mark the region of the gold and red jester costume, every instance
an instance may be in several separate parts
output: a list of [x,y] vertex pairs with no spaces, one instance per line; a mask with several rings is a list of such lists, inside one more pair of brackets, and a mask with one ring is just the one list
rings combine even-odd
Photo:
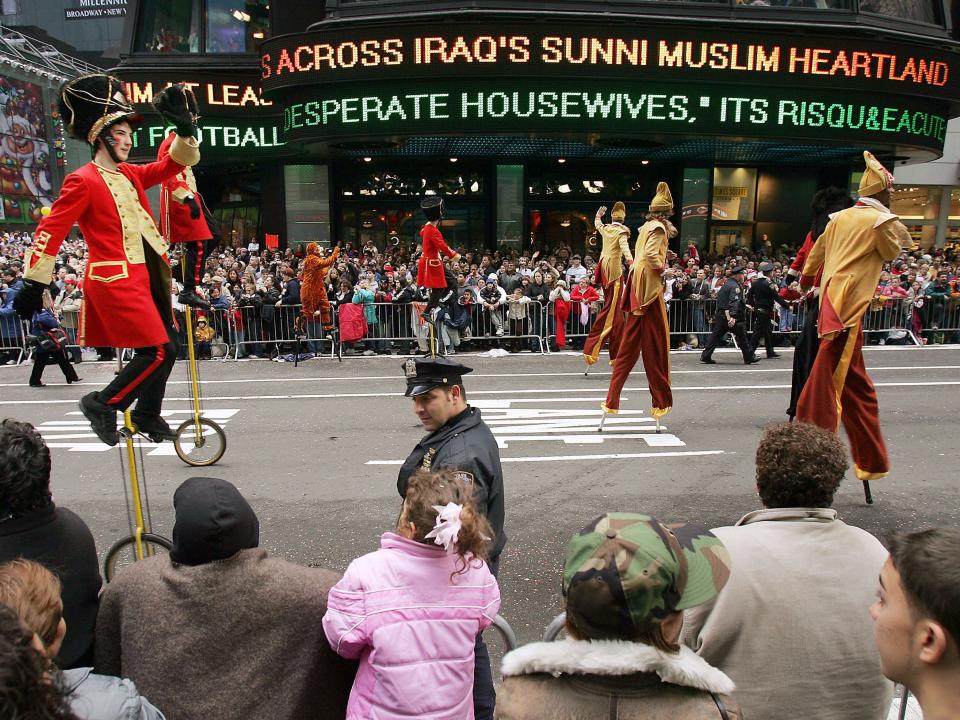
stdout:
[[815,277],[822,269],[818,334],[820,338],[819,351],[797,405],[797,418],[836,433],[842,420],[849,439],[857,478],[866,481],[882,478],[889,472],[889,460],[879,421],[879,408],[875,389],[865,369],[862,353],[863,335],[862,318],[874,296],[884,262],[895,259],[912,242],[908,230],[884,205],[873,197],[893,187],[893,176],[870,152],[865,152],[866,169],[859,186],[860,199],[854,206],[833,214],[823,233],[810,250],[802,272],[803,277]]
[[615,414],[619,411],[621,390],[641,354],[652,399],[652,415],[659,420],[672,409],[672,398],[669,355],[669,330],[661,276],[665,268],[669,239],[675,236],[677,231],[667,217],[673,210],[673,199],[666,182],[660,182],[649,208],[648,220],[638,231],[633,264],[628,275],[622,306],[626,314],[618,352],[615,359],[607,397],[602,406],[604,413]]
[[604,304],[595,319],[584,345],[583,356],[587,366],[596,363],[604,344],[609,343],[610,365],[614,364],[619,348],[624,321],[622,312],[623,276],[622,261],[624,257],[632,265],[633,259],[629,246],[630,229],[622,223],[626,215],[624,203],[616,201],[611,212],[612,223],[604,224],[602,218],[606,211],[606,207],[599,208],[595,218],[595,225],[602,240],[601,255],[595,271],[595,280],[604,289]]

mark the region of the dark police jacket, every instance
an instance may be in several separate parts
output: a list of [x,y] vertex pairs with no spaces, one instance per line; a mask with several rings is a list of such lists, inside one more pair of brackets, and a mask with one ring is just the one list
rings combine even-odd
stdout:
[[725,310],[729,311],[731,317],[738,318],[742,318],[743,298],[742,286],[735,280],[730,277],[722,287],[718,294],[717,298],[716,313],[722,316]]
[[503,476],[497,443],[490,429],[483,423],[479,409],[468,406],[466,410],[451,419],[439,429],[423,437],[401,467],[398,477],[398,492],[405,498],[408,480],[419,469],[437,470],[446,469],[456,470],[475,487],[475,500],[479,512],[486,515],[496,535],[494,548],[491,553],[491,563],[498,558],[506,542],[504,530],[504,493]]
[[783,307],[789,307],[789,303],[783,300],[772,285],[769,279],[764,276],[758,276],[752,281],[751,286],[747,294],[747,303],[757,309],[768,313],[772,312],[774,303],[780,304]]

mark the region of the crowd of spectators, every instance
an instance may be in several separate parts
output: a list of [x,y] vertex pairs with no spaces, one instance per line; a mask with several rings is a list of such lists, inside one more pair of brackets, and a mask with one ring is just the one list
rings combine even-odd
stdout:
[[[502,585],[524,598],[523,578],[492,574],[486,563],[493,531],[473,501],[473,489],[453,471],[421,471],[411,478],[395,528],[380,537],[380,548],[353,561],[344,575],[270,556],[260,545],[260,521],[234,484],[210,477],[189,478],[174,492],[173,548],[121,569],[102,590],[93,536],[82,518],[52,501],[50,453],[39,433],[27,422],[0,422],[0,717],[69,720],[258,719],[473,718],[473,639],[495,620]],[[960,689],[960,530],[934,529],[889,538],[889,551],[870,533],[841,521],[831,504],[849,466],[837,435],[802,422],[768,426],[757,449],[755,485],[761,505],[730,526],[713,528],[622,511],[597,516],[570,540],[562,569],[565,639],[524,644],[503,657],[495,717],[505,720],[642,717],[792,720],[804,714],[831,720],[886,720],[897,681],[915,694],[926,718],[959,718]],[[374,528],[360,544],[377,542]]]
[[[566,244],[517,250],[506,246],[494,251],[459,248],[461,260],[446,264],[451,291],[437,320],[446,351],[500,347],[510,351],[539,351],[546,342],[552,350],[580,349],[603,299],[603,288],[593,281],[599,249],[588,242],[583,256]],[[233,352],[236,357],[276,357],[295,348],[294,322],[299,311],[302,251],[293,249],[263,250],[253,245],[246,248],[219,248],[206,259],[198,292],[213,304],[209,319],[196,333],[203,358]],[[342,305],[361,305],[360,330],[342,334],[344,354],[402,354],[427,350],[428,325],[421,315],[428,296],[416,283],[416,248],[390,243],[382,250],[372,242],[359,246],[347,242],[326,279],[327,296],[335,312]],[[801,327],[805,298],[795,277],[787,273],[795,253],[793,248],[763,243],[755,250],[733,248],[722,255],[706,254],[691,244],[670,259],[663,275],[673,348],[692,350],[702,345],[710,329],[713,301],[733,266],[745,265],[748,285],[763,261],[775,266],[770,278],[790,307],[778,309],[776,343],[790,345]],[[907,251],[886,266],[864,324],[868,344],[904,340],[908,330],[922,343],[960,342],[960,246],[952,243],[945,248]],[[72,237],[63,244],[54,281],[55,311],[71,342],[75,341],[86,253],[82,238]],[[3,298],[0,307],[0,346],[16,347],[19,329],[12,305],[30,235],[24,232],[0,236],[0,267]],[[310,322],[301,349],[318,354],[342,338],[326,334],[317,322]],[[176,301],[177,281],[171,290],[175,311],[183,312]],[[12,361],[17,354],[9,349],[0,362]],[[74,362],[81,358],[79,348],[71,347]]]

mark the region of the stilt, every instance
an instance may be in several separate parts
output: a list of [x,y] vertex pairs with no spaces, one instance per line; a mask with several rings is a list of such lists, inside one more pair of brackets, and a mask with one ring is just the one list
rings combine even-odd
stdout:
[[868,481],[864,479],[863,484],[865,499],[866,503],[871,505],[873,504],[873,500],[870,486]]
[[656,428],[655,430],[656,434],[660,434],[661,432],[661,421],[660,417],[655,417]]
[[608,415],[608,413],[604,412],[601,418],[601,420],[599,426],[597,430],[598,432],[602,432],[605,421]]

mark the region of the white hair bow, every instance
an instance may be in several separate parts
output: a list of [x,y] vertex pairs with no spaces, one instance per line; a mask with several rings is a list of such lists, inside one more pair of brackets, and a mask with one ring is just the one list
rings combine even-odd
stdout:
[[435,544],[443,546],[446,551],[450,552],[456,547],[461,526],[461,514],[463,509],[462,505],[451,502],[444,506],[432,506],[438,514],[434,529],[427,534],[426,538],[434,538]]

